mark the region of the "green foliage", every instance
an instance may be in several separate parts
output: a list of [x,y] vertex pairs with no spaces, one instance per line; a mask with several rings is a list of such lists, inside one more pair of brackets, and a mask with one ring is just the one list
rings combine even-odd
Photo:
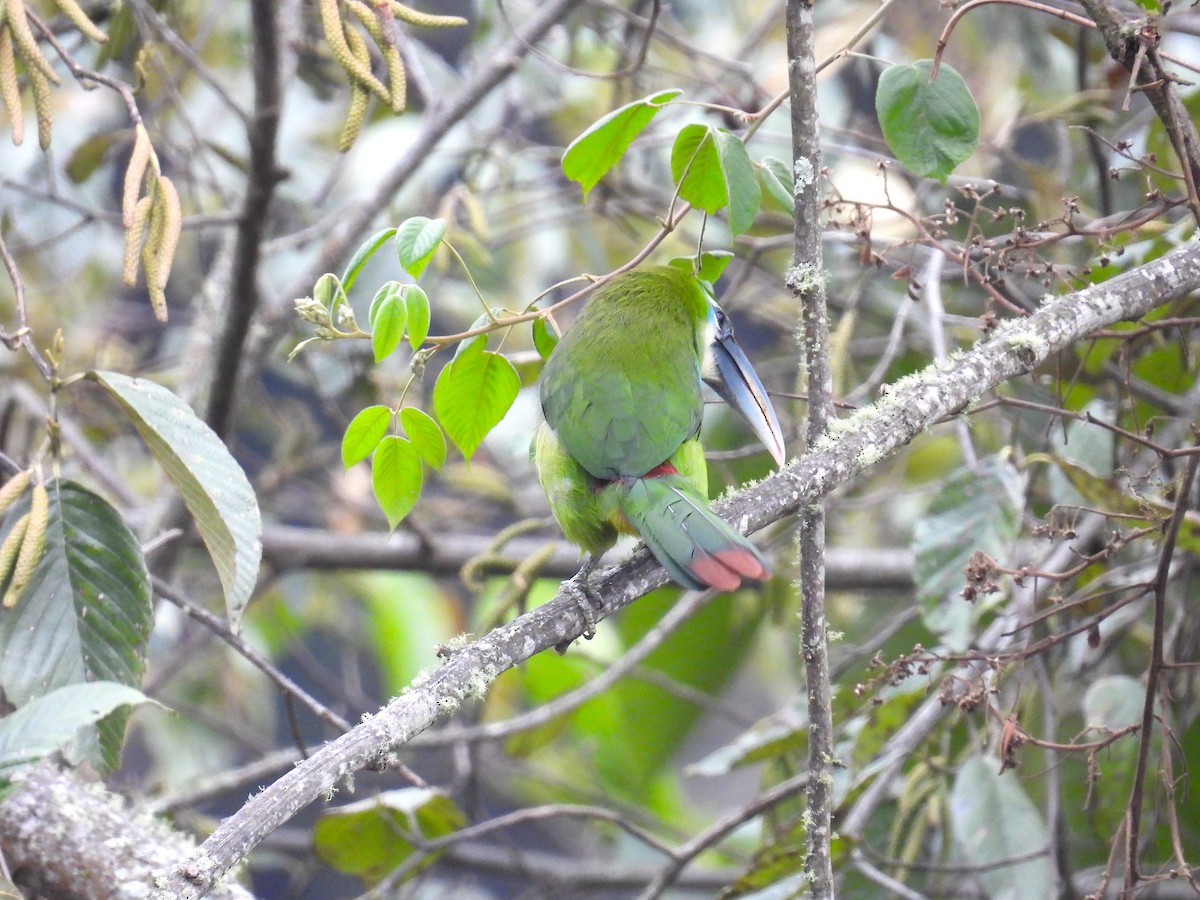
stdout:
[[441,243],[446,231],[446,223],[440,219],[429,219],[425,217],[414,217],[405,221],[396,229],[395,244],[400,264],[405,271],[415,279],[420,277]]
[[[344,291],[349,291],[353,286],[363,268],[373,255],[397,233],[397,228],[389,227],[377,232],[361,244],[352,256],[350,261],[347,265],[340,280]],[[315,290],[314,297],[318,297]]]
[[[381,793],[371,799],[343,806],[325,813],[316,824],[313,836],[316,853],[325,863],[338,870],[358,877],[368,884],[378,881],[406,862],[416,850],[416,844],[438,838],[466,825],[465,816],[447,795],[439,791],[420,788],[406,788]],[[408,875],[416,875],[437,859],[439,854],[428,854]]]
[[444,465],[447,455],[447,447],[443,431],[432,417],[416,407],[404,407],[399,415],[401,425],[423,461],[438,470]]
[[31,700],[0,721],[0,778],[23,764],[43,758],[55,752],[68,751],[76,742],[83,730],[96,724],[118,710],[149,701],[140,691],[124,684],[108,681],[72,683],[54,689]]
[[249,481],[222,441],[181,398],[154,382],[109,371],[93,370],[87,376],[106,390],[126,412],[147,446],[178,491],[193,518],[219,574],[225,595],[226,615],[235,630],[256,583],[261,553],[261,522],[257,500]]
[[[950,798],[950,827],[966,865],[981,867],[975,874],[992,900],[1018,900],[1022,898],[1055,896],[1056,880],[1051,860],[1043,853],[1048,843],[1048,832],[1042,815],[1028,797],[1014,773],[999,774],[1000,760],[990,757],[972,756],[959,769]],[[1000,866],[992,865],[1003,860],[1032,856],[1024,860]]]
[[795,208],[794,193],[794,183],[790,167],[778,158],[768,156],[761,159],[758,172],[764,193],[790,215],[794,215]]
[[692,123],[682,129],[675,140],[671,156],[671,170],[681,198],[711,215],[728,206],[730,231],[735,235],[743,233],[752,225],[761,203],[761,193],[756,172],[742,141],[724,129]]
[[[22,707],[52,690],[90,680],[122,683],[132,688],[140,684],[153,614],[149,578],[138,542],[118,514],[103,498],[72,482],[54,480],[48,484],[50,506],[44,553],[16,607],[0,610],[0,686],[8,700]],[[126,718],[118,713],[100,724],[97,764],[109,769],[118,765]],[[4,535],[24,508],[16,506],[5,522]]]
[[980,126],[978,107],[961,75],[944,63],[940,65],[936,80],[929,81],[933,61],[922,60],[913,64],[890,66],[879,79],[876,95],[876,110],[885,139],[898,160],[916,175],[935,178],[944,182],[953,169],[973,153],[978,143]]
[[406,308],[407,326],[410,344],[413,350],[419,349],[424,343],[428,335],[431,318],[431,310],[428,296],[422,288],[415,284],[406,286],[404,297]]
[[375,362],[379,363],[393,352],[401,342],[407,322],[407,304],[404,298],[404,286],[394,281],[389,281],[379,289],[372,301],[369,312],[369,323],[372,330],[372,346]]
[[651,121],[661,109],[681,94],[681,90],[665,90],[629,103],[608,114],[588,128],[569,145],[562,158],[562,169],[565,175],[582,186],[585,198],[598,181],[622,158],[632,142]]
[[535,348],[543,360],[549,359],[550,355],[560,338],[557,330],[550,321],[544,318],[539,318],[532,321],[532,336]]
[[520,386],[520,379],[513,365],[500,354],[485,350],[486,336],[480,336],[461,346],[459,355],[442,369],[434,388],[433,400],[438,419],[449,437],[469,461],[487,434],[504,416],[515,400]]
[[393,415],[392,411],[388,406],[374,405],[361,410],[350,422],[343,437],[341,447],[341,455],[344,468],[348,469],[371,455],[390,427]]
[[695,274],[698,279],[712,284],[716,282],[734,257],[732,253],[725,251],[706,251],[698,257],[678,257],[670,260],[668,264]]
[[395,436],[383,437],[375,449],[372,468],[372,484],[376,498],[393,530],[415,505],[421,493],[423,474],[420,455],[409,440]]

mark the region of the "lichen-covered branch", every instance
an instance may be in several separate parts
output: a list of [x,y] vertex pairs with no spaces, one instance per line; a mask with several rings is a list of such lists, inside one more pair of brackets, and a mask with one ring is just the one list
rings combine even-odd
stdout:
[[[979,347],[899,381],[885,399],[845,420],[833,420],[833,433],[781,472],[731,497],[716,507],[743,531],[754,531],[793,514],[880,461],[944,417],[959,411],[1001,382],[1026,373],[1095,330],[1146,314],[1153,308],[1200,289],[1200,244],[1192,242],[1166,255],[1096,286],[1049,300],[1037,313],[1001,329]],[[200,897],[268,835],[318,798],[330,795],[347,776],[386,756],[387,752],[430,727],[439,718],[482,695],[495,677],[539,652],[580,637],[588,626],[575,599],[564,591],[552,601],[495,630],[453,654],[439,670],[410,688],[376,715],[330,743],[254,797],[221,824],[187,865],[173,867],[159,900]],[[624,563],[596,579],[603,605],[594,614],[602,620],[667,581],[665,573],[642,549]]]
[[[160,819],[130,812],[122,798],[107,791],[102,785],[83,781],[46,763],[17,774],[13,791],[0,803],[0,849],[17,885],[58,900],[110,900],[123,897],[145,897],[153,887],[156,873],[182,863],[194,849],[192,839],[171,829]],[[227,885],[211,894],[224,900],[250,900],[251,895],[237,885]]]

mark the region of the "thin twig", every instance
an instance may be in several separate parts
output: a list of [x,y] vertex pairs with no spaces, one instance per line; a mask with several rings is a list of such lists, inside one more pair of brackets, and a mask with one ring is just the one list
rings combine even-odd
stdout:
[[1192,488],[1200,462],[1200,456],[1191,456],[1177,492],[1178,499],[1164,538],[1155,580],[1154,601],[1153,637],[1135,774],[1126,813],[1125,868],[1124,887],[1131,892],[1140,879],[1139,861],[1140,853],[1140,832],[1146,773],[1149,765],[1154,727],[1154,715],[1160,678],[1164,663],[1164,637],[1166,626],[1166,597],[1171,565],[1179,533],[1189,506]]

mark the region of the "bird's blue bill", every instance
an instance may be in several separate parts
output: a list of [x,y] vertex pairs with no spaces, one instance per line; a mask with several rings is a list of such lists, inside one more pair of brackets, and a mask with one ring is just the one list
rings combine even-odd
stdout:
[[735,341],[731,329],[721,329],[713,340],[711,347],[716,368],[716,376],[705,380],[747,423],[780,467],[784,464],[784,444],[780,424],[764,387],[749,361]]

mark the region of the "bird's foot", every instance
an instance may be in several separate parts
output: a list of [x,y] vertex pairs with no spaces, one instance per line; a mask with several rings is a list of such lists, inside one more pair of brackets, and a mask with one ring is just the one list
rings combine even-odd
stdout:
[[[590,576],[596,565],[595,559],[589,559],[571,579],[563,582],[563,586],[575,602],[585,622],[584,639],[591,640],[595,635],[596,618],[595,611],[603,606],[602,598],[590,580]],[[557,645],[556,649],[560,654],[565,652],[572,641],[568,640]]]

